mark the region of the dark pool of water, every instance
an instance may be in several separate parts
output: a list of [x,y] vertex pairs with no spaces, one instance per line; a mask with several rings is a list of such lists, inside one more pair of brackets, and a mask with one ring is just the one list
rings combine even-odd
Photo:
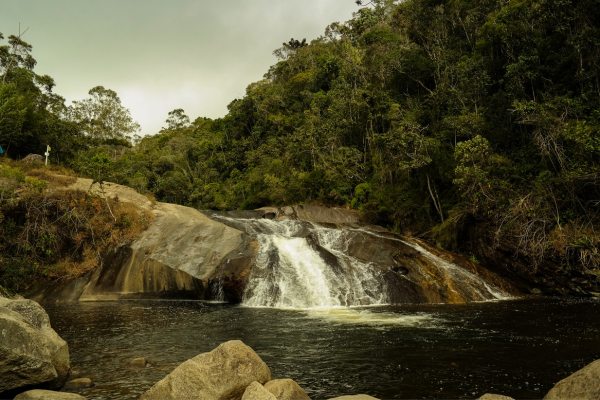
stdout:
[[[197,302],[152,301],[84,303],[47,308],[54,328],[69,344],[72,366],[78,376],[91,378],[97,386],[79,392],[91,399],[135,399],[183,361],[213,349],[223,342],[237,338],[252,347],[270,367],[274,378],[292,378],[302,386],[313,399],[325,399],[339,395],[365,393],[383,399],[444,398],[476,398],[487,392],[502,394],[517,398],[542,398],[555,383],[594,360],[600,358],[600,301],[576,299],[524,299],[520,300],[460,305],[429,305],[382,307],[317,313],[274,309],[261,309]],[[151,363],[151,367],[140,369],[127,368],[125,364],[136,357],[146,357]]]

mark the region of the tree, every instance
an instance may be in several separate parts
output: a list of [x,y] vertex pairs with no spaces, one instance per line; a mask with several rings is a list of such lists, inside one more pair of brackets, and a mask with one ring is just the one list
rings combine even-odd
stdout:
[[185,113],[183,109],[176,109],[168,113],[168,117],[166,121],[167,125],[167,128],[162,128],[169,130],[175,130],[181,128],[190,126],[190,119]]
[[[78,127],[68,123],[67,110],[64,104],[65,99],[51,92],[55,85],[53,78],[47,75],[38,75],[33,72],[36,62],[31,55],[32,46],[21,39],[25,32],[21,32],[16,36],[11,34],[8,38],[8,45],[0,46],[0,144],[4,149],[6,153],[12,156],[23,156],[29,153],[41,153],[46,144],[57,144],[58,140],[67,152],[72,151],[77,147]],[[65,155],[65,151],[61,151],[61,155]],[[1,32],[0,39],[4,39]]]
[[[8,36],[8,45],[0,46],[0,69],[2,76],[2,83],[7,83],[11,71],[16,68],[24,68],[32,71],[37,62],[30,54],[32,50],[32,46],[21,39],[22,36],[27,30],[20,32],[20,27],[18,36],[12,35]],[[4,37],[1,32],[0,34],[0,40],[5,38]]]
[[106,89],[102,86],[96,86],[89,91],[90,98],[79,101],[74,101],[73,119],[79,123],[85,135],[95,143],[99,143],[108,139],[126,139],[128,136],[140,131],[140,125],[132,119],[130,111],[122,105],[117,93],[110,89]]

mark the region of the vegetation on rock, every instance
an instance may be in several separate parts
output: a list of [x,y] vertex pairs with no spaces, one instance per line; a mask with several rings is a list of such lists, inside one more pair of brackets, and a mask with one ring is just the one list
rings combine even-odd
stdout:
[[[63,277],[76,277],[94,268],[102,262],[102,258],[107,250],[132,242],[150,223],[152,214],[139,210],[135,205],[104,197],[101,193],[58,188],[74,182],[75,178],[53,174],[45,169],[30,169],[25,172],[19,167],[22,163],[13,162],[0,164],[0,287],[11,292],[24,292],[35,280],[52,279]],[[48,180],[40,179],[31,176],[42,176]]]

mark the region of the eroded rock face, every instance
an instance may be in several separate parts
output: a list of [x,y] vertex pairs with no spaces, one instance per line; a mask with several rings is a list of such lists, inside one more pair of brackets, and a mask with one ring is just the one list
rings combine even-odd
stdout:
[[[158,203],[153,211],[156,216],[149,227],[129,246],[123,246],[106,255],[102,266],[83,277],[66,282],[59,283],[33,298],[37,300],[54,302],[157,298],[207,299],[212,297],[209,285],[210,281],[219,275],[218,270],[223,269],[225,260],[234,259],[239,252],[248,253],[246,247],[236,251],[244,241],[244,233],[212,220],[195,209],[171,204]],[[119,185],[111,185],[112,190],[116,191]]]
[[211,352],[201,354],[183,363],[172,372],[141,396],[140,400],[195,399],[215,400],[240,399],[247,387],[255,381],[261,384],[268,382],[271,378],[271,373],[268,367],[252,349],[237,339],[222,344]]
[[0,297],[0,392],[21,387],[45,383],[53,389],[62,386],[68,377],[70,369],[69,355],[67,343],[51,328],[48,316],[41,306],[32,300],[11,300]]
[[[264,255],[265,244],[259,237],[281,229],[284,236],[289,224],[294,226],[294,237],[303,238],[341,281],[364,281],[365,276],[349,278],[353,273],[351,264],[340,262],[340,252],[359,262],[369,265],[373,272],[370,285],[376,288],[354,299],[344,299],[341,305],[368,305],[384,289],[387,303],[462,303],[499,298],[487,288],[492,288],[503,295],[519,295],[519,291],[508,282],[485,268],[466,259],[418,240],[390,233],[382,227],[372,226],[361,222],[357,214],[350,210],[313,205],[302,205],[276,208],[270,207],[252,211],[200,212],[191,208],[170,204],[159,203],[151,206],[147,198],[119,185],[110,184],[107,195],[119,196],[120,201],[139,202],[143,208],[152,207],[155,218],[148,229],[130,246],[123,246],[104,256],[102,267],[69,282],[61,281],[33,299],[40,301],[83,301],[158,298],[171,299],[218,299],[235,303],[244,301],[255,294],[253,282],[271,277],[278,269],[279,255],[274,252]],[[323,233],[315,230],[320,227],[338,235],[338,248],[334,250],[324,245]],[[353,291],[344,286],[339,292],[341,297]],[[90,183],[79,179],[77,185],[82,187]]]
[[585,367],[557,383],[548,393],[543,400],[573,400],[596,399],[600,399],[600,360],[596,360]]
[[310,398],[307,394],[296,382],[291,379],[280,379],[267,382],[264,386],[265,389],[274,395],[277,400],[310,400]]

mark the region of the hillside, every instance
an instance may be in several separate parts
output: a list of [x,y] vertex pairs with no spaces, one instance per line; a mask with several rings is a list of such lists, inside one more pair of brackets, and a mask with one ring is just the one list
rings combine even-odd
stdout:
[[[157,200],[205,209],[226,210],[313,203],[340,206],[356,210],[367,220],[401,233],[426,238],[439,246],[544,284],[544,279],[567,271],[580,281],[594,281],[600,274],[598,252],[600,85],[599,77],[600,3],[590,0],[451,1],[447,0],[409,0],[402,2],[377,0],[359,8],[351,21],[328,25],[323,36],[308,43],[292,39],[274,52],[278,59],[261,81],[250,84],[243,98],[231,101],[228,114],[221,119],[189,118],[182,109],[171,112],[161,133],[129,143],[118,136],[100,136],[86,143],[86,130],[76,133],[76,124],[62,130],[73,144],[61,151],[62,160],[81,175],[127,185],[142,193],[151,192]],[[25,141],[17,153],[28,154]]]

